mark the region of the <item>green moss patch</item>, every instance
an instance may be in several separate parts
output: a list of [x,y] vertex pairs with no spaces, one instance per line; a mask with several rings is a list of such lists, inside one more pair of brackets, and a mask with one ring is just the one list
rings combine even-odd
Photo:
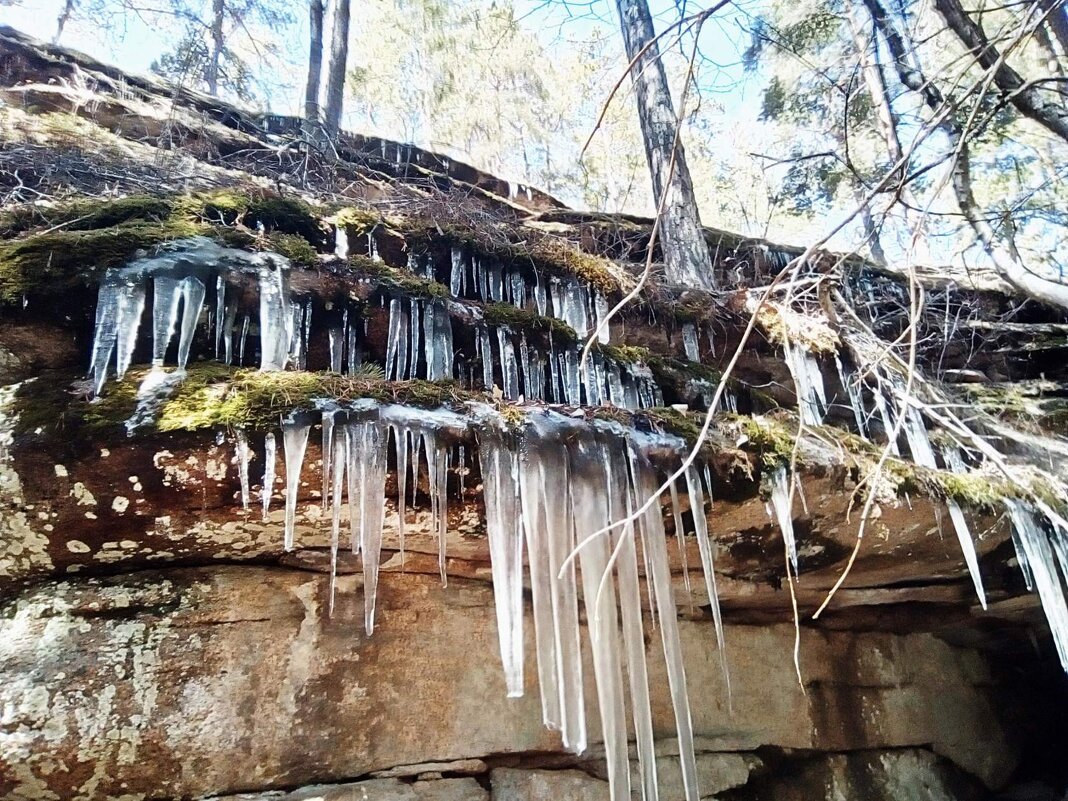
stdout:
[[29,236],[0,244],[0,301],[11,302],[19,300],[23,294],[40,291],[50,293],[86,286],[96,282],[104,270],[127,262],[140,251],[174,239],[213,233],[209,227],[179,221],[169,220],[162,223],[128,222],[102,229],[77,231],[63,229]]
[[488,303],[483,306],[484,319],[490,326],[505,326],[516,332],[524,331],[536,334],[551,334],[555,342],[574,343],[578,338],[576,332],[569,325],[555,318],[542,316],[528,310],[518,308],[510,304],[500,303]]
[[401,270],[390,266],[381,261],[377,261],[365,256],[351,256],[347,261],[347,265],[354,273],[374,280],[388,287],[393,287],[405,295],[413,297],[436,298],[449,298],[449,291],[447,287],[438,282],[420,278],[405,270]]

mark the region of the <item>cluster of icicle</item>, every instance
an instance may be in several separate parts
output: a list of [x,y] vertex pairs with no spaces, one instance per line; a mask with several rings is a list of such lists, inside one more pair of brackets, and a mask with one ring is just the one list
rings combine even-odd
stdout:
[[[1006,498],[1010,527],[1018,561],[1028,590],[1037,589],[1062,666],[1068,673],[1068,523],[1046,504]],[[849,375],[838,355],[835,360],[839,378],[851,407],[859,435],[868,439],[873,414],[877,414],[883,430],[889,436],[900,423],[913,462],[925,468],[939,469],[939,461],[922,410],[907,397],[905,378],[881,365],[870,365],[864,377]],[[794,379],[801,418],[806,425],[820,425],[828,408],[821,370],[815,357],[798,344],[785,345],[786,363]],[[988,608],[974,541],[965,514],[956,500],[947,498],[946,507],[978,599],[983,609]],[[785,470],[781,469],[772,477],[772,492],[769,510],[780,526],[795,572],[797,568],[797,551],[790,514],[792,495]],[[970,472],[958,447],[950,442],[939,447],[943,469],[959,475]],[[895,437],[888,442],[893,454],[900,456],[901,450]],[[875,409],[871,412],[867,409],[864,390],[872,397]],[[868,350],[861,342],[852,342],[854,350],[862,354]]]
[[[646,578],[652,614],[658,625],[680,748],[679,757],[687,801],[699,800],[690,710],[661,504],[655,502],[633,520],[604,533],[613,524],[627,519],[655,493],[660,479],[646,454],[649,447],[681,452],[685,443],[674,437],[641,434],[611,423],[578,421],[547,410],[531,412],[520,430],[508,429],[490,407],[476,407],[473,417],[360,401],[342,408],[332,404],[322,410],[321,420],[288,420],[282,427],[285,469],[285,549],[293,549],[297,493],[312,422],[323,426],[323,502],[331,512],[331,605],[346,499],[350,549],[362,556],[366,631],[372,633],[382,538],[387,464],[392,453],[397,465],[397,529],[403,547],[408,492],[422,468],[427,471],[433,527],[438,536],[440,570],[445,581],[446,490],[452,450],[445,432],[477,428],[502,666],[509,697],[524,694],[524,560],[529,567],[537,670],[544,724],[560,733],[564,746],[579,754],[587,747],[579,598],[583,602],[613,799],[629,799],[628,717],[634,724],[643,799],[659,798],[642,608],[641,572]],[[704,512],[711,476],[692,467],[686,474],[686,486],[724,673],[727,669],[724,635],[713,566],[713,549]],[[244,503],[248,504],[248,443],[239,432],[236,449]],[[266,513],[274,480],[274,434],[267,438],[263,504]],[[671,501],[678,534],[683,531],[679,493],[672,487]]]
[[[576,278],[553,276],[544,281],[538,276],[533,284],[529,283],[524,273],[488,259],[467,256],[461,248],[452,248],[449,281],[450,295],[456,298],[469,298],[492,303],[504,303],[563,321],[572,328],[579,337],[585,337],[597,330],[601,344],[609,343],[609,326],[602,324],[609,312],[608,302],[604,295]],[[428,261],[420,266],[417,256],[409,260],[409,269],[431,279],[435,277],[433,265]]]
[[[441,434],[447,429],[466,429],[467,423],[464,417],[445,411],[430,411],[363,400],[341,406],[325,400],[317,420],[305,415],[284,421],[281,428],[285,471],[284,512],[284,549],[291,552],[296,544],[296,513],[301,474],[312,424],[319,423],[322,434],[322,503],[331,513],[331,562],[330,607],[332,612],[338,554],[340,546],[343,508],[347,507],[350,552],[361,556],[365,591],[365,629],[369,636],[373,630],[385,507],[384,498],[389,452],[393,453],[397,467],[397,528],[403,562],[408,492],[411,487],[413,505],[422,464],[428,479],[432,525],[439,542],[439,569],[445,583],[445,542],[447,507],[447,481],[453,452]],[[267,521],[276,477],[277,441],[274,433],[267,433],[264,446],[265,458],[261,500],[263,518]],[[246,434],[238,430],[235,447],[243,508],[250,507],[249,459],[250,452]],[[458,453],[461,465],[464,460],[462,445]]]
[[[621,363],[606,358],[598,351],[591,351],[583,371],[579,347],[573,343],[558,349],[551,343],[547,352],[528,344],[525,334],[520,334],[517,347],[515,334],[509,327],[478,325],[476,333],[476,353],[482,364],[481,380],[484,387],[501,386],[504,398],[511,400],[526,399],[587,406],[610,405],[631,410],[663,406],[663,397],[650,369],[642,363]],[[494,375],[494,357],[495,351],[502,378],[497,382]]]
[[256,275],[259,287],[260,368],[267,370],[283,369],[290,357],[294,328],[290,307],[288,284],[288,261],[277,254],[257,253],[222,247],[205,238],[196,237],[174,242],[154,256],[136,260],[121,268],[108,269],[99,287],[91,365],[92,382],[97,395],[102,390],[114,357],[116,375],[121,378],[131,365],[151,281],[153,349],[152,364],[156,369],[163,366],[177,327],[179,334],[177,358],[178,370],[184,370],[209,286],[216,288],[215,311],[211,315],[217,352],[221,350],[229,364],[236,340],[239,359],[243,359],[250,318],[245,316],[239,337],[236,333],[237,306],[226,301],[227,276],[234,272]]

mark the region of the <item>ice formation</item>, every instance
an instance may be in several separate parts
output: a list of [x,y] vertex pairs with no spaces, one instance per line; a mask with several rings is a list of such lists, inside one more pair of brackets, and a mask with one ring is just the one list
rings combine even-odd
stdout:
[[[432,528],[438,536],[440,566],[444,577],[448,495],[453,441],[477,433],[481,465],[501,659],[508,696],[517,697],[524,693],[524,555],[532,594],[535,655],[544,724],[560,733],[564,747],[581,754],[587,746],[580,605],[584,608],[613,799],[630,798],[628,718],[635,733],[642,798],[657,799],[657,780],[638,557],[640,551],[667,669],[687,800],[699,799],[690,712],[661,509],[658,503],[627,524],[610,528],[639,508],[655,489],[660,478],[645,453],[649,447],[682,453],[683,441],[667,435],[641,434],[610,422],[577,420],[546,410],[530,411],[520,429],[508,428],[490,407],[477,407],[470,416],[358,400],[347,405],[323,401],[323,477],[331,530],[331,608],[342,523],[347,504],[351,550],[360,555],[364,574],[365,630],[372,634],[382,539],[387,463],[397,465],[397,530],[403,531],[408,488],[415,489],[420,466],[426,470]],[[693,515],[725,676],[726,650],[704,508],[709,479],[694,467],[686,475],[686,492]],[[293,531],[310,420],[289,420],[282,425],[286,475],[285,548],[295,546]],[[275,460],[268,447],[267,473]]]
[[819,364],[813,355],[801,345],[787,341],[784,346],[785,360],[795,383],[799,413],[804,424],[814,426],[821,424],[827,404],[822,375]]
[[771,498],[768,512],[779,526],[795,576],[798,571],[798,558],[797,547],[793,524],[791,483],[785,467],[778,467],[771,476]]
[[1011,522],[1014,543],[1022,572],[1028,580],[1028,589],[1037,589],[1043,609],[1048,621],[1057,653],[1063,668],[1068,672],[1068,603],[1066,603],[1064,578],[1068,578],[1068,532],[1043,515],[1033,507],[1017,499],[1005,499]]
[[393,380],[409,380],[417,378],[436,380],[452,378],[454,373],[454,354],[451,321],[444,301],[394,297],[389,303],[389,325],[387,337],[386,378]]
[[260,368],[270,371],[286,367],[292,325],[289,308],[288,261],[277,254],[257,253],[222,247],[203,237],[191,237],[161,247],[157,255],[135,260],[123,267],[108,269],[99,287],[91,365],[94,389],[98,395],[104,387],[114,354],[116,376],[122,377],[132,362],[146,305],[147,287],[152,282],[152,365],[164,366],[176,328],[180,339],[175,360],[180,369],[186,367],[194,335],[205,303],[208,285],[215,289],[215,348],[230,359],[237,306],[226,299],[227,275],[244,272],[257,278],[259,289]]

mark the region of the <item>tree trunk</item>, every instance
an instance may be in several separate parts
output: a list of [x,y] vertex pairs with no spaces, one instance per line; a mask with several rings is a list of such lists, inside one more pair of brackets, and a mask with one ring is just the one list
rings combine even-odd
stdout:
[[[861,74],[875,113],[876,127],[884,141],[890,162],[895,165],[901,162],[904,154],[897,128],[895,116],[886,82],[886,77],[878,57],[877,37],[862,6],[855,0],[850,1],[847,8],[847,22],[861,68]],[[899,195],[902,201],[902,216],[914,243],[913,260],[919,263],[931,262],[930,254],[926,244],[925,226],[922,214],[918,211],[919,205],[908,184],[900,188]],[[903,179],[908,173],[908,165],[902,165],[898,178]]]
[[1056,0],[1040,0],[1041,5],[1047,14],[1045,25],[1060,45],[1062,59],[1068,56],[1068,7]]
[[218,96],[219,71],[222,51],[224,46],[223,33],[223,26],[225,14],[225,0],[213,0],[212,24],[210,29],[211,41],[211,48],[209,56],[209,61],[205,69],[204,76],[208,93],[213,96]]
[[[667,280],[673,283],[712,289],[715,283],[711,261],[701,225],[692,183],[681,141],[677,141],[677,123],[666,75],[657,46],[653,44],[635,64],[631,73],[636,92],[639,119],[652,181],[654,198],[659,208],[663,197],[660,228]],[[616,5],[620,16],[622,33],[628,59],[633,61],[655,35],[647,0],[617,0]],[[670,170],[673,148],[675,152],[674,169]]]
[[1039,124],[1068,143],[1068,121],[1057,106],[1046,102],[1036,87],[1026,82],[1007,62],[1003,61],[996,47],[989,42],[983,30],[965,11],[958,0],[934,0],[934,6],[957,37],[976,58],[982,69],[993,70],[994,82],[1020,114]]
[[[1068,308],[1068,285],[1043,277],[1029,270],[1013,247],[1003,248],[997,240],[996,232],[978,208],[971,186],[970,152],[961,127],[950,114],[941,126],[949,138],[953,149],[957,151],[957,158],[953,168],[952,182],[958,205],[977,238],[1003,278],[1021,292],[1029,296],[1054,305]],[[921,94],[926,105],[937,114],[941,109],[943,96],[936,86],[927,80],[921,71],[908,65],[910,56],[900,35],[894,27],[878,0],[864,0],[871,13],[874,24],[887,43],[897,68],[899,78],[905,86]],[[938,6],[947,0],[934,0]]]
[[58,44],[64,30],[65,26],[71,15],[76,4],[76,0],[65,0],[63,7],[57,19],[57,28],[56,33],[52,41],[53,44]]
[[305,132],[309,137],[313,136],[320,130],[321,118],[319,101],[322,64],[324,9],[323,0],[310,0],[309,7],[310,36],[309,61],[304,106]]
[[330,60],[327,81],[324,129],[330,138],[336,138],[339,128],[343,105],[347,67],[350,9],[350,0],[337,0],[334,12]]

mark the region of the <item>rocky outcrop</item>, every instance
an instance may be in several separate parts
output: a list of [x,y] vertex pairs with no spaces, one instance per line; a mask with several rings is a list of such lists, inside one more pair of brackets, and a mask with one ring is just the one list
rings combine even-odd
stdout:
[[[4,710],[3,754],[9,770],[3,797],[20,799],[135,796],[192,797],[333,783],[405,765],[422,765],[418,774],[490,773],[494,796],[546,797],[544,787],[566,787],[583,799],[602,785],[588,778],[524,775],[523,764],[603,770],[596,751],[577,758],[561,751],[558,739],[541,725],[535,686],[522,699],[507,699],[498,659],[491,593],[484,581],[453,578],[446,589],[432,576],[394,574],[380,585],[380,624],[370,639],[361,634],[361,594],[356,576],[342,576],[333,617],[326,616],[327,580],[320,574],[286,569],[245,566],[146,571],[106,578],[44,583],[3,606],[0,705]],[[728,627],[733,692],[729,699],[719,669],[711,623],[691,620],[681,626],[702,770],[709,793],[744,783],[760,749],[838,752],[927,748],[993,787],[1005,784],[1017,758],[998,717],[995,685],[982,657],[924,634],[902,635],[804,631],[801,643],[803,685],[798,683],[789,663],[794,631],[787,625]],[[654,718],[662,745],[663,793],[680,781],[671,752],[671,709],[662,664],[650,660]],[[508,774],[490,767],[520,765]]]
[[[1056,470],[1068,457],[1057,430],[1056,386],[1065,378],[1061,316],[983,287],[927,286],[935,302],[919,321],[918,365],[946,380],[923,384],[934,453],[924,464],[910,435],[882,460],[892,423],[875,408],[899,373],[864,374],[856,325],[828,315],[860,315],[888,343],[907,332],[902,281],[870,266],[817,253],[802,282],[834,274],[834,293],[759,308],[754,336],[747,326],[756,288],[776,279],[801,250],[708,230],[727,291],[714,296],[653,282],[592,350],[600,379],[577,376],[579,349],[607,308],[631,288],[648,252],[649,220],[562,210],[552,198],[403,144],[350,136],[328,171],[291,139],[294,120],[259,117],[186,92],[163,96],[157,84],[0,29],[0,122],[11,134],[0,154],[36,192],[62,195],[60,202],[12,203],[0,212],[0,798],[19,799],[375,799],[395,801],[610,798],[585,606],[581,615],[588,749],[571,754],[542,722],[529,575],[524,577],[525,694],[509,699],[500,660],[485,485],[500,477],[483,454],[489,414],[514,453],[527,453],[530,420],[554,420],[564,457],[540,464],[546,472],[604,468],[566,455],[587,436],[620,449],[634,445],[658,480],[677,468],[720,384],[726,389],[693,472],[662,498],[669,589],[677,610],[700,796],[725,801],[980,799],[1044,771],[1035,745],[1064,742],[1046,676],[1053,659],[1040,601],[1025,591],[1004,501],[1033,498],[1063,510]],[[364,562],[344,547],[332,564],[333,507],[324,495],[323,401],[340,412],[404,407],[413,427],[449,409],[434,437],[446,467],[431,483],[425,455],[407,478],[404,541],[399,527],[398,451],[383,443],[383,492],[357,501],[384,520],[376,629],[366,635]],[[165,269],[195,268],[209,298],[186,332],[191,358],[184,374],[164,357],[173,386],[142,411],[153,325],[132,328],[126,379],[85,375],[99,330],[97,286],[120,275],[153,314],[145,253],[180,254]],[[680,742],[647,553],[637,562],[660,799],[685,798]],[[237,258],[283,272],[301,321],[293,338],[295,370],[260,372],[262,277],[248,270],[216,275],[218,258]],[[1004,444],[1017,485],[974,452],[959,473],[940,447],[970,443],[940,414],[968,402],[989,438]],[[264,469],[281,418],[311,427],[310,445],[295,474]],[[450,369],[434,375],[430,350],[397,369],[399,340],[434,336],[449,328]],[[939,340],[949,310],[997,328],[989,348],[960,332]],[[956,533],[962,519],[973,536],[988,608],[981,608]],[[717,594],[710,597],[702,574],[701,521],[710,529]],[[576,388],[545,390],[515,365],[556,383],[555,369],[575,368]],[[861,543],[857,517],[872,483],[876,500]],[[640,798],[642,764],[630,743],[630,788]],[[293,502],[294,548],[283,548],[287,500]],[[73,75],[98,99],[91,108],[71,93]],[[794,503],[776,508],[787,474],[796,479]],[[848,576],[819,620],[811,618],[848,567]],[[714,620],[722,609],[728,688]],[[566,489],[545,505],[582,510]],[[347,532],[353,490],[335,509]],[[728,382],[720,372],[747,336]],[[791,528],[799,570],[788,574]],[[176,151],[197,169],[171,170]],[[447,585],[438,577],[442,541]],[[238,356],[223,358],[220,335]]]

